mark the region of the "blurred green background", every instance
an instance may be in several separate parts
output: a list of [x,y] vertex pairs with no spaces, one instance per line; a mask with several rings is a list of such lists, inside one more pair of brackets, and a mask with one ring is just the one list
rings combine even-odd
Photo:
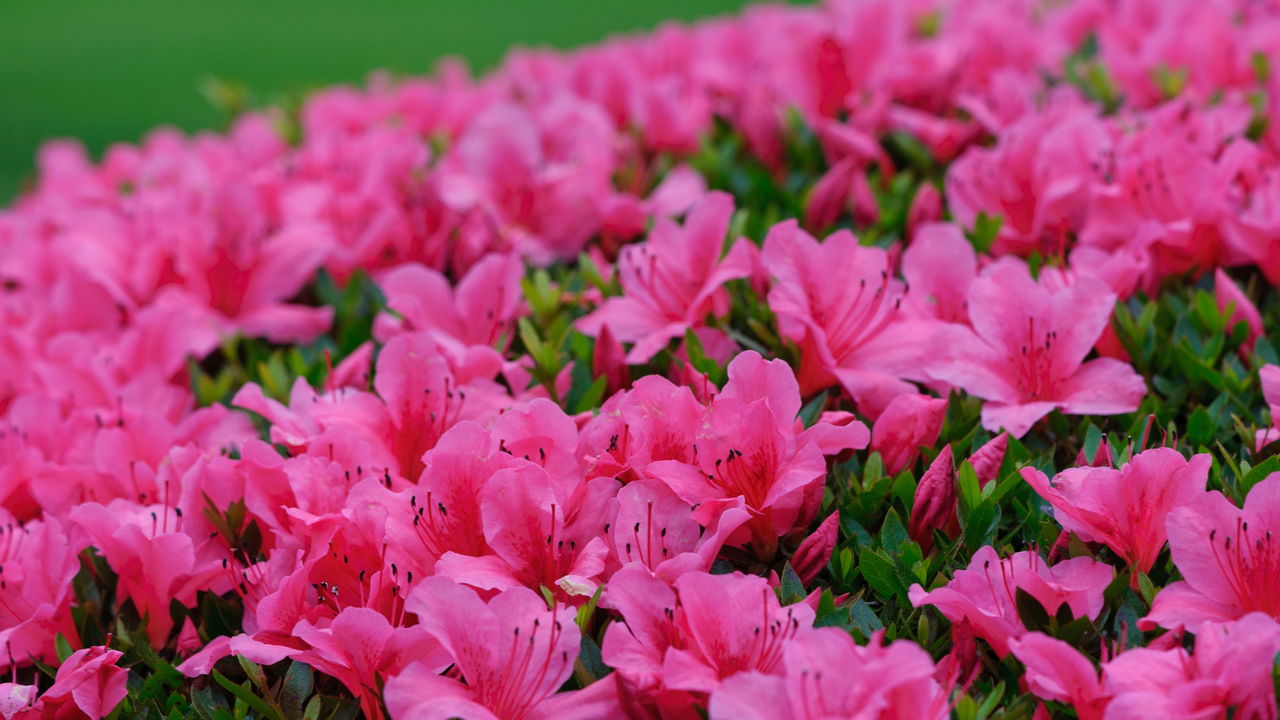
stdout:
[[738,10],[744,0],[190,0],[5,0],[0,11],[0,204],[7,203],[30,176],[38,143],[53,137],[78,137],[96,154],[113,141],[136,140],[150,128],[164,123],[190,130],[219,126],[221,114],[200,92],[202,80],[211,76],[247,85],[256,104],[328,83],[360,81],[375,67],[416,74],[428,71],[439,57],[455,54],[468,60],[476,72],[494,66],[512,45],[574,46],[599,40],[611,34],[649,29],[667,19],[686,20]]

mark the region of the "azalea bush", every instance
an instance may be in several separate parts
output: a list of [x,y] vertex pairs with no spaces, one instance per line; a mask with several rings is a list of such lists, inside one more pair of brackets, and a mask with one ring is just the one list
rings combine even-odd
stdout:
[[447,62],[430,78],[381,77],[233,117],[223,133],[157,132],[93,161],[73,142],[45,146],[34,183],[0,217],[0,627],[4,718],[452,718],[516,720],[543,718],[1275,718],[1280,609],[1280,361],[1269,337],[1280,324],[1280,74],[1280,5],[1248,0],[997,1],[844,0],[817,7],[770,7],[564,53],[521,50],[484,78]]

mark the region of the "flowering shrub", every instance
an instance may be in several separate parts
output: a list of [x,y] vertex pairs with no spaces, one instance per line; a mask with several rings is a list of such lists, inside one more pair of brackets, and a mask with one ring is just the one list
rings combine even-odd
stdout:
[[1280,325],[1280,72],[1280,5],[1249,0],[835,0],[820,7],[769,7],[572,52],[520,51],[483,79],[447,63],[430,79],[373,78],[367,87],[321,90],[294,112],[270,108],[235,118],[224,134],[155,133],[93,162],[72,142],[45,146],[34,184],[0,215],[0,560],[1,714],[7,718],[540,718],[1276,718],[1274,659],[1280,646],[1280,358],[1267,334]]

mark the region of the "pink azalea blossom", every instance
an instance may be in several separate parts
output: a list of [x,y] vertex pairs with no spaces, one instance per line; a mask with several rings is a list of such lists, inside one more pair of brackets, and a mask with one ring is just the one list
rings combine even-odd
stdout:
[[1275,509],[1280,503],[1280,475],[1272,474],[1252,488],[1242,508],[1238,508],[1217,491],[1199,493],[1168,514],[1166,524],[1173,559],[1184,579],[1169,584],[1158,593],[1147,616],[1139,622],[1144,629],[1159,626],[1169,628],[1192,626],[1207,621],[1226,622],[1256,610],[1280,619],[1280,596],[1273,592],[1274,579],[1280,571],[1280,528]]
[[639,575],[622,575],[632,579],[617,585],[618,596],[613,599],[627,623],[614,625],[607,633],[604,646],[606,661],[612,661],[622,674],[643,688],[659,684],[667,690],[711,694],[723,680],[744,670],[772,674],[781,670],[787,640],[813,623],[814,611],[804,603],[782,607],[764,578],[737,573],[718,575],[689,571],[677,578],[674,595],[659,582]]
[[450,663],[450,657],[422,625],[406,628],[392,626],[381,613],[367,608],[349,607],[344,609],[326,625],[318,627],[303,619],[294,629],[294,634],[311,648],[292,657],[340,681],[359,698],[366,718],[383,718],[378,690],[383,681],[399,674],[411,663],[421,663],[427,668],[443,669]]
[[416,717],[465,717],[480,720],[534,720],[558,718],[600,718],[617,716],[620,711],[614,682],[607,678],[575,693],[555,692],[570,676],[579,651],[580,634],[571,609],[561,606],[548,611],[546,603],[532,590],[514,587],[484,602],[471,590],[443,578],[427,578],[416,587],[405,603],[409,611],[416,613],[424,630],[438,641],[452,659],[458,674],[454,677],[437,675],[438,668],[422,662],[411,663],[404,671],[387,681],[385,699],[392,719]]
[[870,449],[880,453],[886,469],[890,474],[896,474],[911,466],[919,455],[921,446],[931,446],[937,441],[945,416],[947,405],[946,399],[914,394],[903,394],[894,398],[873,424]]
[[1031,278],[1026,266],[1014,259],[991,264],[973,284],[969,293],[969,311],[973,329],[955,325],[942,326],[933,337],[929,372],[932,377],[957,386],[987,401],[982,410],[983,427],[994,431],[1003,428],[1019,438],[1038,420],[1056,408],[1068,414],[1119,414],[1136,410],[1145,391],[1145,383],[1128,365],[1110,358],[1084,359],[1106,327],[1115,298],[1103,282],[1084,275],[1065,288],[1051,291]]
[[988,483],[997,479],[1008,447],[1008,434],[1002,432],[982,446],[969,457],[968,461],[973,469],[981,487],[985,487]]
[[75,651],[59,666],[52,685],[37,699],[30,710],[16,713],[13,717],[66,718],[82,717],[97,720],[110,714],[125,697],[128,670],[117,665],[123,653],[101,646],[96,646]]
[[1000,657],[1008,654],[1010,640],[1026,633],[1017,611],[1016,591],[1026,591],[1041,604],[1051,617],[1065,604],[1074,617],[1095,617],[1102,611],[1104,590],[1111,582],[1114,572],[1110,566],[1087,557],[1076,557],[1051,566],[1045,563],[1035,551],[1024,551],[1002,558],[988,545],[975,553],[967,569],[959,570],[948,584],[927,592],[918,583],[911,586],[909,596],[913,606],[934,605],[952,622],[969,621],[977,635],[987,641]]
[[969,317],[968,306],[968,291],[977,274],[977,259],[972,245],[955,225],[940,223],[927,223],[916,229],[911,243],[902,254],[902,273],[908,287],[904,302],[905,311],[922,319],[934,319],[955,323],[966,323]]
[[1094,665],[1072,645],[1039,632],[1031,632],[1010,641],[1011,651],[1026,668],[1024,676],[1028,688],[1038,697],[1071,705],[1081,720],[1103,720],[1105,710],[1112,696],[1105,688]]
[[1258,430],[1256,434],[1256,448],[1260,449],[1265,445],[1280,438],[1276,430],[1280,428],[1280,366],[1272,365],[1265,365],[1258,370],[1264,399],[1267,404],[1271,416],[1272,428]]
[[856,646],[848,633],[838,628],[803,629],[785,644],[782,674],[768,674],[757,671],[740,673],[725,680],[711,696],[709,716],[715,720],[817,720],[821,718],[865,718],[878,720],[941,719],[951,716],[946,690],[933,680],[934,666],[926,651],[905,639],[886,646],[878,635],[869,646]]
[[822,480],[825,474],[824,452],[866,446],[867,429],[859,423],[832,428],[819,425],[799,433],[795,416],[801,408],[797,382],[789,367],[780,360],[766,361],[753,351],[739,355],[729,366],[729,382],[707,409],[695,439],[697,465],[673,461],[651,463],[650,471],[675,491],[684,501],[699,505],[693,517],[704,524],[722,508],[743,500],[752,516],[746,526],[750,551],[762,558],[771,558],[777,549],[778,538],[813,521],[821,502]]
[[623,296],[607,299],[601,307],[578,322],[577,327],[587,335],[597,336],[606,323],[618,340],[635,344],[627,356],[628,364],[642,364],[663,349],[671,339],[682,337],[687,330],[702,326],[707,314],[723,315],[728,309],[728,293],[721,287],[726,281],[747,276],[751,267],[749,243],[736,242],[722,259],[725,236],[733,210],[733,200],[724,193],[709,193],[691,209],[682,228],[669,220],[660,220],[651,232],[647,243],[625,247],[618,261]]
[[1278,713],[1271,669],[1280,646],[1280,624],[1265,614],[1254,612],[1228,623],[1207,622],[1197,627],[1194,648],[1191,653],[1180,647],[1168,649],[1134,648],[1117,656],[1104,666],[1106,689],[1114,696],[1105,715],[1106,720],[1135,720],[1156,715],[1182,718],[1227,716],[1257,720],[1274,720]]
[[1054,507],[1055,516],[1066,530],[1073,532],[1086,542],[1101,542],[1108,546],[1137,572],[1149,572],[1166,541],[1166,519],[1172,511],[1203,494],[1211,462],[1209,455],[1199,454],[1187,461],[1177,451],[1166,448],[1156,448],[1137,454],[1118,471],[1107,467],[1083,467],[1064,470],[1051,479],[1037,469],[1029,467],[1021,471],[1023,478]]
[[74,596],[71,592],[71,582],[79,569],[78,550],[83,543],[71,543],[61,523],[52,517],[21,524],[14,522],[11,515],[0,528],[0,644],[9,649],[0,663],[7,670],[10,661],[22,662],[28,658],[47,659],[53,656],[53,637],[60,631],[68,637],[76,637],[69,609]]
[[1252,301],[1221,268],[1215,271],[1214,292],[1217,305],[1220,311],[1227,316],[1228,330],[1243,322],[1248,328],[1248,334],[1244,346],[1244,350],[1251,350],[1257,339],[1265,334],[1261,315]]
[[767,297],[770,307],[778,317],[781,334],[800,345],[802,365],[798,371],[802,393],[808,394],[838,382],[850,393],[861,412],[874,420],[896,396],[915,391],[907,380],[920,379],[921,355],[929,333],[902,317],[900,307],[903,296],[902,284],[890,276],[892,267],[884,250],[860,246],[848,231],[836,232],[820,243],[789,221],[773,227],[766,238],[761,260],[774,279]]

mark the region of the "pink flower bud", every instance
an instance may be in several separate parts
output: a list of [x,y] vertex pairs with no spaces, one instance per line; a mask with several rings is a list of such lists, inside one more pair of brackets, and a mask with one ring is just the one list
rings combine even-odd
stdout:
[[927,553],[932,547],[934,529],[942,529],[955,519],[957,499],[955,483],[954,459],[951,447],[947,444],[922,476],[916,491],[914,504],[911,512],[908,530],[910,536]]
[[974,471],[981,487],[998,478],[999,471],[1002,464],[1008,445],[1008,434],[1002,432],[973,453],[968,460]]
[[631,380],[630,371],[625,359],[626,355],[622,345],[613,334],[608,324],[603,324],[594,347],[592,359],[592,368],[594,376],[606,378],[605,398],[611,396],[618,391],[630,386]]
[[807,587],[830,560],[838,535],[839,513],[835,512],[828,516],[814,532],[801,542],[791,559],[792,568]]

